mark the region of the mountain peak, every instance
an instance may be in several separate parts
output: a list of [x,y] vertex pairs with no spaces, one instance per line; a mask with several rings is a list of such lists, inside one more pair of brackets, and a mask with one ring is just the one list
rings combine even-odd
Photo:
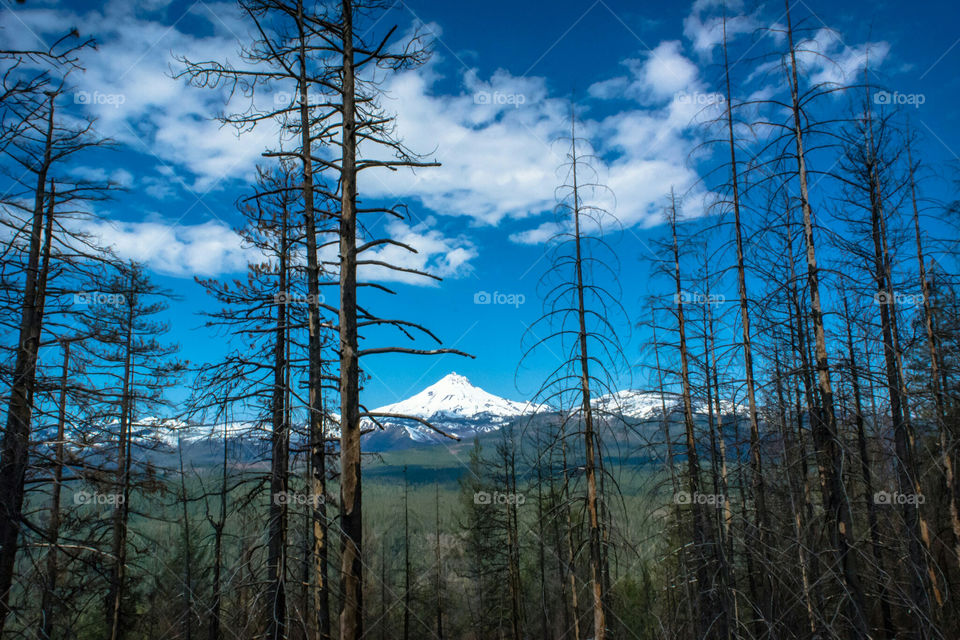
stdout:
[[426,419],[477,419],[497,421],[518,416],[524,413],[526,403],[516,402],[497,396],[473,385],[468,378],[453,371],[418,393],[404,400],[376,409],[377,412],[405,414]]
[[432,386],[443,384],[449,384],[464,385],[473,387],[468,378],[455,372],[450,372],[444,376],[433,385]]

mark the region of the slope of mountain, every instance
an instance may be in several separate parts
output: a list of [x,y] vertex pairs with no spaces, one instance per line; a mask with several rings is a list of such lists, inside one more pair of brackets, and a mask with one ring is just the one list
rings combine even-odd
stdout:
[[[408,416],[429,422],[444,433],[460,438],[461,442],[469,444],[475,436],[492,436],[506,425],[538,415],[537,428],[552,429],[557,419],[556,410],[544,405],[515,401],[494,395],[472,384],[465,376],[450,372],[433,384],[406,399],[371,410],[375,417],[363,419],[362,429],[370,431],[363,443],[364,451],[384,452],[439,444],[455,445],[455,443],[416,419],[400,417]],[[269,454],[270,425],[239,420],[225,425],[202,425],[174,419],[144,418],[134,425],[131,436],[137,444],[146,449],[158,447],[170,452],[181,446],[215,460],[220,454],[225,439],[251,458]],[[628,389],[596,397],[592,401],[599,419],[629,422],[633,427],[631,438],[643,433],[660,434],[661,415],[664,404],[674,423],[682,406],[674,395],[661,400],[660,393]],[[296,424],[293,438],[301,446],[305,425]],[[721,407],[724,413],[741,412],[741,408],[724,402]],[[333,420],[327,427],[328,437],[338,436],[338,427]],[[706,414],[706,407],[694,405],[694,413]]]
[[[618,391],[613,393],[600,396],[594,400],[593,406],[604,415],[617,417],[621,416],[636,419],[650,419],[662,413],[663,405],[660,394],[631,389]],[[672,409],[673,401],[668,398],[665,403],[668,412]]]

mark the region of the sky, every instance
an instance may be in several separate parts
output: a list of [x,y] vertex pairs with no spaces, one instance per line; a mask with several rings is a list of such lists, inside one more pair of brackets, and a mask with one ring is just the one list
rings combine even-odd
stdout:
[[[370,292],[390,315],[429,325],[448,346],[474,354],[477,358],[404,356],[368,359],[364,403],[373,407],[403,399],[454,370],[492,393],[513,399],[528,399],[554,361],[545,352],[519,365],[524,336],[542,311],[538,282],[548,267],[547,241],[556,229],[553,212],[572,100],[582,121],[578,131],[595,149],[597,176],[613,193],[602,200],[623,225],[609,237],[621,264],[619,299],[628,313],[618,327],[628,361],[638,363],[645,334],[630,323],[644,315],[666,195],[671,186],[685,194],[685,213],[698,216],[711,191],[703,180],[713,160],[693,152],[705,134],[696,122],[709,112],[719,87],[716,17],[718,2],[557,1],[548,3],[492,0],[482,3],[411,0],[395,2],[388,16],[402,34],[418,28],[431,37],[434,54],[426,65],[387,79],[383,106],[396,117],[398,135],[409,147],[442,163],[438,168],[362,174],[358,189],[368,202],[405,202],[410,219],[382,224],[382,231],[419,249],[415,256],[400,256],[404,266],[427,269],[445,278],[439,283],[369,271],[367,275],[397,290],[393,299]],[[268,126],[240,135],[213,120],[230,99],[220,91],[195,88],[174,77],[178,55],[197,60],[236,59],[237,44],[250,30],[231,2],[46,2],[30,0],[0,8],[0,36],[17,47],[49,42],[71,27],[97,40],[97,51],[84,54],[85,73],[74,75],[74,113],[97,117],[97,130],[117,141],[117,149],[92,155],[70,170],[80,175],[108,177],[127,188],[99,210],[105,221],[91,229],[122,256],[143,261],[158,282],[178,295],[166,318],[185,358],[197,362],[216,358],[224,344],[211,338],[199,314],[212,304],[193,278],[241,276],[250,253],[232,229],[241,222],[234,204],[247,188],[262,151],[273,142]],[[957,66],[960,62],[959,7],[953,2],[831,2],[811,0],[794,2],[795,18],[805,16],[820,49],[838,62],[830,66],[813,57],[805,62],[811,78],[828,80],[859,72],[866,59],[893,96],[913,96],[911,115],[930,165],[944,168],[958,159]],[[738,18],[731,30],[739,52],[736,72],[752,80],[762,77],[771,61],[754,55],[769,47],[757,30],[782,20],[782,3],[727,3]],[[637,371],[619,376],[622,387],[641,385]]]

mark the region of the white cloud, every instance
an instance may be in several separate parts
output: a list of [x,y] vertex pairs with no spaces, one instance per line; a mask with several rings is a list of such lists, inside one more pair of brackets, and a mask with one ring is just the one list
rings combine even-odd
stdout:
[[588,92],[593,97],[601,99],[624,98],[646,103],[661,103],[666,100],[673,99],[677,94],[698,91],[702,85],[697,67],[690,59],[683,55],[680,42],[675,40],[663,41],[641,58],[629,58],[622,63],[629,71],[631,75],[616,77],[595,83],[589,87]]
[[[156,272],[175,277],[208,277],[244,271],[248,263],[264,261],[264,257],[258,250],[245,244],[240,236],[230,227],[218,220],[197,224],[178,224],[157,220],[142,222],[122,222],[98,221],[84,225],[84,230],[98,238],[100,245],[111,248],[121,259],[141,262]],[[477,256],[477,249],[463,237],[448,237],[434,227],[436,220],[429,218],[417,224],[394,220],[386,226],[387,237],[415,248],[416,254],[396,245],[383,245],[365,252],[361,259],[382,261],[404,268],[425,271],[444,278],[458,278],[470,270],[469,262]],[[432,279],[367,264],[359,269],[361,279],[379,282],[400,282],[419,285],[430,285],[436,282]],[[336,246],[324,248],[323,260],[335,261],[337,257]]]
[[[755,15],[744,15],[736,13],[742,10],[743,3],[738,0],[731,1],[713,0],[697,0],[693,5],[690,13],[684,20],[684,35],[691,41],[694,51],[702,57],[709,60],[714,48],[723,43],[724,25],[728,43],[739,35],[752,32],[762,25]],[[712,9],[720,9],[726,12],[726,26],[724,23],[723,14],[704,17],[704,13]]]
[[488,81],[483,81],[470,72],[464,76],[464,93],[457,95],[439,95],[433,91],[434,78],[429,69],[401,74],[390,79],[384,107],[397,115],[397,134],[412,149],[421,153],[432,153],[432,158],[441,163],[441,167],[418,170],[413,178],[408,171],[365,173],[361,178],[361,188],[368,194],[389,199],[417,197],[436,214],[471,218],[483,224],[496,224],[505,217],[521,218],[539,213],[553,205],[554,170],[560,160],[551,142],[563,133],[567,107],[564,100],[548,98],[543,80],[514,78],[505,72],[498,72]]
[[109,182],[121,188],[129,188],[134,183],[134,176],[127,169],[119,168],[109,172],[105,167],[90,167],[78,166],[70,170],[71,174],[80,179],[95,182],[105,183]]
[[564,227],[556,222],[547,221],[534,228],[514,233],[510,237],[510,241],[520,244],[542,244],[547,242],[554,238]]
[[836,31],[824,28],[817,31],[813,37],[798,44],[798,65],[805,70],[810,82],[814,84],[824,83],[839,84],[855,83],[863,80],[856,75],[862,71],[868,62],[874,69],[881,65],[889,52],[889,44],[883,41],[866,43],[861,45],[848,46]]
[[109,222],[103,221],[86,225],[85,230],[98,238],[103,246],[112,248],[120,258],[141,262],[158,273],[179,277],[210,276],[241,271],[254,255],[251,249],[243,247],[241,239],[232,229],[223,223],[214,221],[193,225],[179,225],[156,221],[148,222]]
[[237,60],[238,36],[245,33],[235,5],[224,3],[209,8],[202,3],[191,8],[192,17],[206,20],[212,33],[202,37],[182,32],[179,19],[171,25],[158,21],[150,6],[113,0],[96,9],[76,14],[64,9],[21,9],[0,14],[0,26],[5,36],[17,32],[20,39],[51,42],[75,25],[83,38],[96,37],[97,50],[83,49],[81,60],[84,70],[69,77],[74,91],[63,98],[74,107],[95,118],[98,132],[126,145],[134,151],[186,169],[193,176],[187,176],[181,186],[198,194],[217,187],[223,179],[249,179],[264,147],[277,139],[277,128],[271,124],[259,127],[256,132],[238,137],[234,129],[221,127],[212,117],[220,112],[243,111],[248,105],[248,99],[238,93],[227,104],[226,91],[187,87],[184,80],[175,80],[170,75],[179,68],[170,55],[183,55],[196,60]]
[[[414,225],[396,219],[387,225],[387,235],[392,239],[416,249],[416,254],[400,246],[387,244],[369,250],[360,255],[360,260],[376,260],[400,267],[429,273],[442,278],[456,278],[469,272],[469,262],[478,255],[475,247],[463,237],[450,238],[434,227],[436,220],[431,217]],[[364,265],[359,268],[358,278],[380,282],[398,282],[420,285],[431,285],[436,283],[435,279],[374,265]]]
[[[549,95],[543,78],[517,78],[501,70],[485,81],[471,71],[463,76],[465,92],[460,95],[439,95],[433,89],[436,78],[431,70],[402,74],[390,80],[385,107],[396,112],[399,136],[417,152],[436,150],[434,156],[443,166],[418,170],[413,178],[406,172],[371,174],[361,178],[361,190],[386,198],[418,198],[437,215],[468,217],[481,224],[497,225],[504,219],[539,219],[531,229],[514,232],[509,238],[516,243],[546,242],[556,228],[541,219],[554,209],[558,180],[557,169],[565,162],[566,148],[563,138],[569,135],[569,101]],[[702,88],[695,65],[682,55],[678,41],[664,43],[641,61],[627,62],[631,77],[616,78],[590,88],[594,98],[628,97],[641,102],[655,100],[656,108],[631,108],[597,121],[586,118],[578,124],[578,134],[591,140],[603,158],[594,160],[598,172],[615,192],[619,206],[610,199],[600,203],[615,212],[625,225],[648,224],[653,212],[660,211],[664,194],[672,183],[680,191],[695,183],[697,174],[686,166],[693,121],[705,110],[703,105],[675,100],[675,94]]]
[[[557,140],[568,134],[569,101],[549,91],[545,78],[515,76],[502,69],[485,78],[472,69],[462,75],[460,92],[442,91],[437,57],[422,68],[386,77],[383,107],[397,117],[397,134],[410,148],[442,163],[442,167],[400,171],[370,170],[360,174],[360,189],[365,198],[419,203],[438,219],[457,217],[477,225],[497,225],[506,219],[529,221],[529,227],[509,236],[515,243],[545,242],[557,224],[546,218],[554,208],[558,169],[567,151]],[[223,91],[193,88],[170,78],[171,52],[199,60],[236,59],[237,40],[249,27],[231,4],[194,6],[190,20],[207,20],[208,30],[202,37],[158,22],[156,14],[119,0],[113,0],[100,9],[77,16],[60,9],[24,9],[16,14],[43,35],[77,24],[83,32],[96,34],[101,45],[84,60],[88,70],[76,79],[83,91],[124,98],[102,103],[92,99],[82,107],[98,117],[98,127],[138,152],[156,156],[155,174],[135,178],[146,195],[162,201],[182,188],[201,195],[228,185],[231,178],[248,181],[264,147],[276,146],[276,125],[262,125],[242,136],[210,119],[215,113],[249,108],[249,97],[235,94],[227,105]],[[617,197],[601,200],[626,226],[651,224],[658,219],[665,193],[673,186],[683,194],[696,186],[699,177],[687,154],[704,136],[695,123],[716,115],[719,105],[679,40],[667,40],[644,55],[623,61],[625,72],[589,86],[589,96],[604,103],[596,117],[586,110],[578,132],[592,141],[600,157],[595,168]],[[387,232],[416,240],[424,253],[418,256],[384,255],[413,268],[429,267],[449,276],[464,272],[477,251],[460,239],[447,237],[431,219],[430,225],[393,224]],[[172,273],[235,268],[239,255],[225,226],[227,237],[221,247],[181,229],[172,233],[182,257],[178,266],[174,250],[149,247],[152,262]],[[802,58],[814,79],[832,79],[862,69],[867,45],[850,48],[823,29],[811,42],[838,62],[831,66],[815,55]],[[696,0],[683,26],[693,52],[707,57],[718,41],[717,0]],[[136,247],[138,239],[158,231],[147,221],[142,228],[122,227],[115,238]],[[728,35],[743,33],[756,27],[754,16],[735,16],[727,23]],[[884,42],[870,48],[871,63],[879,64],[889,49]],[[192,246],[207,248],[214,257],[207,260],[193,253]],[[16,22],[6,14],[0,22],[10,34]],[[619,111],[611,114],[615,100],[628,101]],[[732,14],[741,10],[738,2],[726,2]],[[402,277],[375,272],[378,278]],[[691,94],[704,99],[677,99]]]
[[698,88],[698,70],[695,64],[682,54],[680,41],[667,41],[661,43],[651,51],[643,62],[633,71],[637,79],[642,84],[640,88],[648,90],[654,98],[669,98],[682,91],[691,91]]

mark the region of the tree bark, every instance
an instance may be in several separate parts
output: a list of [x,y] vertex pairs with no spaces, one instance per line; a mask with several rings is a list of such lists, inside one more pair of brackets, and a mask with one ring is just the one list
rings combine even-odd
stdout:
[[270,500],[268,528],[267,581],[266,605],[267,609],[267,636],[269,640],[284,640],[287,634],[286,587],[286,546],[288,491],[288,463],[286,411],[286,381],[287,281],[287,217],[286,204],[281,212],[278,283],[281,297],[276,297],[276,319],[274,330],[273,387],[271,397],[271,453]]
[[681,371],[682,396],[686,444],[687,474],[687,485],[693,517],[693,537],[696,577],[698,586],[697,603],[699,614],[696,621],[698,637],[704,638],[710,635],[713,611],[710,601],[713,587],[709,580],[706,547],[709,541],[707,530],[708,522],[703,512],[703,505],[699,503],[700,485],[700,464],[696,444],[685,320],[683,308],[683,296],[676,225],[677,212],[675,195],[671,189],[670,209],[668,213],[672,236],[675,290]]
[[51,640],[55,623],[54,612],[59,575],[58,558],[58,550],[60,523],[60,507],[65,445],[65,422],[67,395],[67,386],[70,356],[70,340],[62,340],[61,344],[63,352],[63,361],[60,383],[58,407],[57,434],[55,446],[55,453],[53,483],[51,490],[50,519],[47,529],[47,535],[49,547],[44,588],[41,599],[41,639]]
[[960,492],[954,467],[950,444],[954,439],[950,430],[943,388],[940,382],[941,374],[941,359],[934,328],[931,300],[931,287],[927,277],[922,238],[920,227],[911,143],[907,140],[907,155],[912,209],[918,261],[918,271],[921,288],[925,337],[930,358],[931,387],[933,394],[938,430],[938,438],[940,446],[948,496],[950,523],[954,541],[953,550],[956,562],[960,567]]
[[116,482],[117,498],[123,497],[114,508],[112,518],[112,554],[113,562],[110,573],[107,600],[107,619],[111,640],[123,640],[126,629],[122,619],[124,590],[126,573],[127,530],[129,514],[131,445],[129,441],[133,408],[132,390],[134,382],[133,344],[135,299],[133,294],[135,274],[131,271],[129,278],[130,284],[125,301],[127,309],[125,333],[123,377],[121,401],[120,430],[118,440],[118,456]]
[[790,66],[791,109],[793,121],[793,134],[799,181],[807,267],[807,282],[810,295],[810,313],[814,330],[817,376],[820,395],[820,406],[812,421],[815,444],[822,460],[826,490],[825,501],[831,544],[841,570],[841,580],[844,587],[850,638],[862,639],[868,637],[868,629],[859,578],[851,550],[855,538],[849,506],[842,482],[842,458],[837,433],[833,394],[819,286],[819,269],[817,263],[814,239],[812,209],[810,204],[799,94],[799,85],[796,56],[790,12],[789,0],[785,0]]
[[46,178],[50,166],[54,126],[54,94],[49,99],[44,153],[42,162],[38,169],[28,259],[21,305],[19,336],[0,460],[0,508],[4,517],[0,517],[0,637],[3,632],[10,609],[9,601],[16,561],[23,507],[25,478],[29,460],[29,442],[40,337],[43,323],[43,300],[38,296],[44,207],[46,200]]
[[341,407],[341,529],[342,533],[340,589],[342,600],[340,618],[340,640],[359,640],[363,634],[362,517],[361,454],[359,406],[359,361],[357,312],[356,127],[356,120],[352,0],[342,0],[342,32],[343,54],[342,77],[342,128],[341,209],[339,238],[340,260],[340,282],[339,333],[340,363],[339,386]]
[[602,582],[604,573],[598,502],[593,415],[591,400],[590,377],[583,275],[580,221],[580,206],[577,177],[576,133],[573,118],[571,124],[572,131],[573,213],[575,252],[575,269],[579,334],[579,354],[581,397],[580,409],[584,423],[585,475],[587,487],[587,509],[589,520],[589,541],[593,603],[594,640],[604,640],[607,632],[605,617],[604,596]]

